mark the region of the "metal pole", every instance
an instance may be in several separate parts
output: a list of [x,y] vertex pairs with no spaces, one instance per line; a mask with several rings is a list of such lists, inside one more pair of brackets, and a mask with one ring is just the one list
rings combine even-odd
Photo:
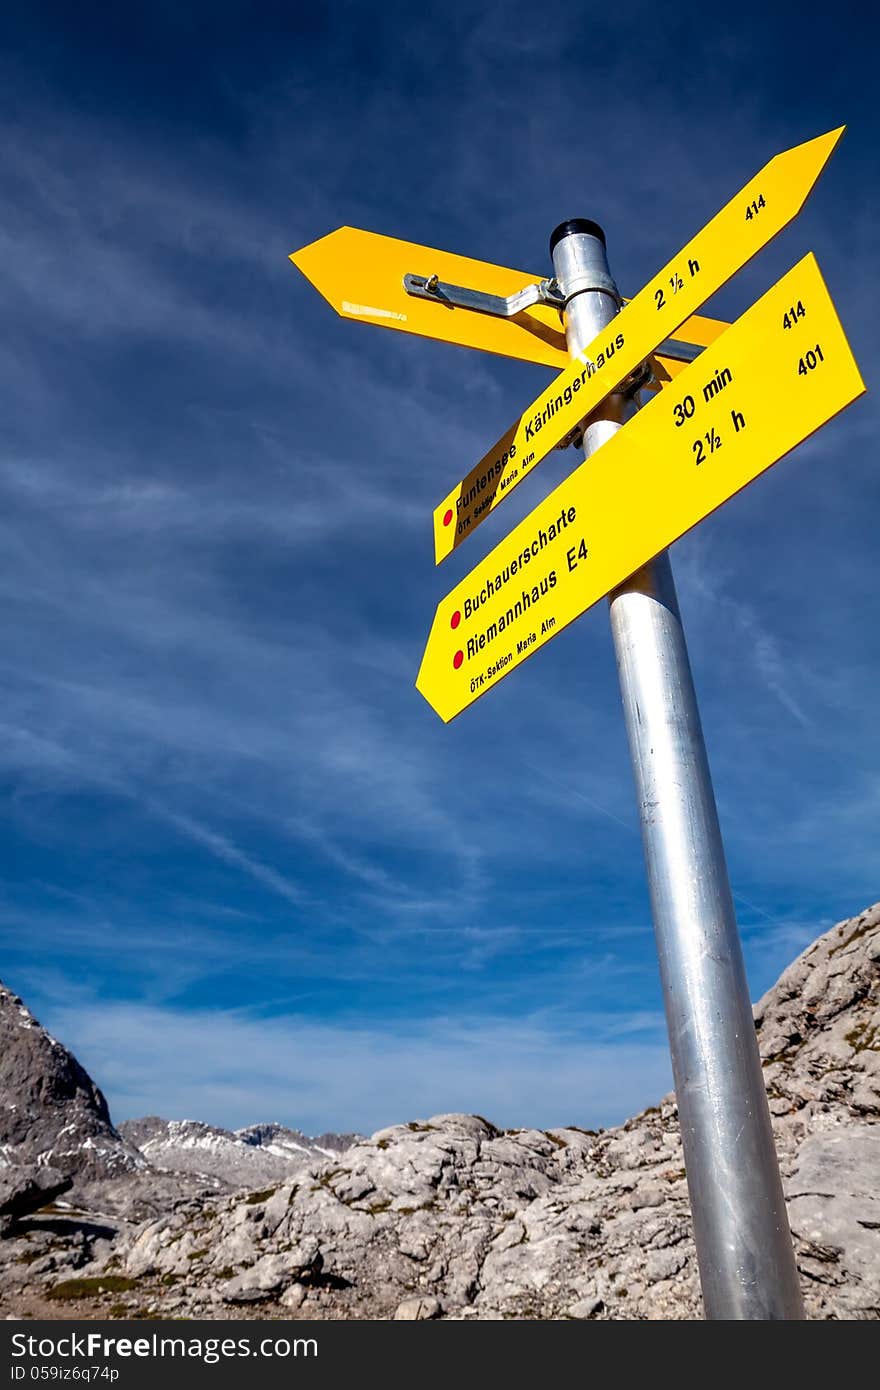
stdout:
[[[610,596],[610,615],[640,815],[705,1314],[711,1319],[801,1319],[804,1313],[775,1148],[740,943],[693,682],[668,554],[664,551]],[[566,302],[566,334],[571,355],[581,351],[616,315],[619,300],[607,266],[604,235],[597,224],[580,219],[561,224],[550,239],[554,270]],[[633,408],[621,395],[611,397],[587,422],[583,450],[587,458],[623,424]]]

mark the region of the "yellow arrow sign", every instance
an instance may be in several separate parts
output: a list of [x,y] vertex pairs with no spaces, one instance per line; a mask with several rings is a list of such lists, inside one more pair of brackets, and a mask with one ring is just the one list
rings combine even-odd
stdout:
[[354,228],[343,227],[291,254],[290,259],[341,316],[553,367],[565,365],[569,358],[558,309],[540,303],[521,312],[515,319],[505,319],[408,295],[404,286],[404,275],[438,276],[438,280],[506,298],[540,281],[541,277]]
[[623,309],[617,317],[580,353],[494,445],[434,511],[435,562],[440,564],[556,445],[629,374],[798,213],[844,131],[845,126],[775,156]]
[[[508,319],[409,295],[404,288],[404,275],[416,274],[506,298],[540,281],[542,277],[354,228],[343,227],[295,252],[289,258],[341,316],[560,369],[570,361],[558,308],[539,303]],[[699,346],[709,345],[727,324],[696,315],[681,327],[680,339]],[[674,375],[679,364],[663,356],[664,378]]]
[[444,721],[449,721],[579,615],[859,396],[865,388],[813,255],[808,255],[631,421],[565,480],[438,606],[415,685]]

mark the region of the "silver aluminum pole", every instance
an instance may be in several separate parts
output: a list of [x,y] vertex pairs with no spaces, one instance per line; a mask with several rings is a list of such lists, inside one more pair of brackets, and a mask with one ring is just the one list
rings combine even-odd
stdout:
[[[705,1314],[711,1319],[801,1319],[804,1312],[772,1132],[743,960],[698,709],[668,553],[664,552],[646,565],[610,596],[610,615],[640,815]],[[604,236],[597,224],[581,219],[561,224],[550,239],[554,270],[564,297],[567,341],[572,356],[583,349],[616,315],[619,300],[608,269]],[[633,408],[620,394],[609,399],[590,419],[583,436],[586,458],[621,427]]]

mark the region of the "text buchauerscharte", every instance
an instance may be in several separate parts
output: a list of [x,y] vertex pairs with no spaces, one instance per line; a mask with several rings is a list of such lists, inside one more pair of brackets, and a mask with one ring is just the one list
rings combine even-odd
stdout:
[[[465,597],[462,606],[463,620],[468,620],[485,604],[514,579],[576,520],[577,512],[575,505],[560,509],[559,515],[545,528],[539,527],[531,540],[519,553],[499,569],[496,577],[489,577],[475,595]],[[522,587],[520,596],[501,614],[481,632],[468,636],[466,645],[468,659],[475,656],[533,605],[548,595],[557,583],[558,576],[554,567],[542,575],[530,586]]]

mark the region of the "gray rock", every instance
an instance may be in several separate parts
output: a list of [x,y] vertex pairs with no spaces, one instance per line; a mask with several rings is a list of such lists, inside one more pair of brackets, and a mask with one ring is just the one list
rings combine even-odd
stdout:
[[645,1264],[645,1271],[649,1284],[671,1278],[684,1268],[687,1262],[687,1254],[683,1250],[668,1249],[652,1250],[647,1254]]
[[20,998],[0,982],[0,1153],[16,1164],[41,1163],[74,1178],[106,1178],[147,1166],[136,1150],[123,1139],[112,1124],[104,1096],[73,1055],[41,1027]]
[[442,1306],[436,1298],[413,1298],[402,1301],[398,1306],[394,1314],[394,1320],[429,1320],[438,1318],[442,1316]]
[[597,1294],[582,1299],[571,1305],[567,1310],[567,1316],[573,1319],[585,1320],[593,1317],[603,1309],[603,1301]]
[[301,1271],[284,1254],[269,1254],[265,1255],[241,1274],[232,1278],[226,1283],[223,1293],[224,1299],[229,1302],[256,1301],[286,1288]]
[[72,1185],[72,1179],[54,1168],[46,1166],[26,1165],[0,1169],[0,1233],[8,1229],[20,1218],[39,1209],[70,1189]]
[[854,1318],[877,1317],[880,1306],[880,1125],[853,1132],[853,1126],[840,1127],[811,1135],[800,1148],[796,1170],[788,1184],[789,1218],[802,1271],[813,1284],[835,1287],[836,1315]]

